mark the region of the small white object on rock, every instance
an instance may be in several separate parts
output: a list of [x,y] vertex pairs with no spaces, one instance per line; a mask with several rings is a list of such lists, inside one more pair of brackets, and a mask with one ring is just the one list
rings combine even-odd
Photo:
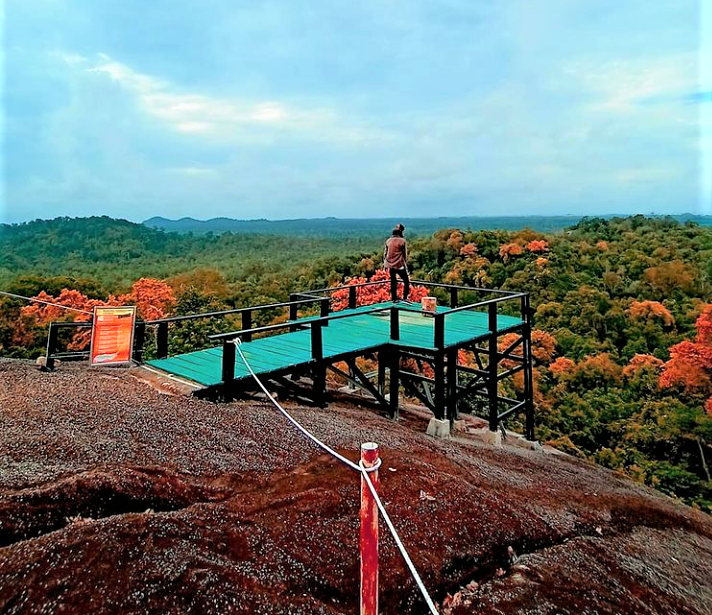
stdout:
[[450,422],[447,420],[441,420],[434,418],[431,418],[426,431],[427,434],[436,438],[445,439],[450,437]]

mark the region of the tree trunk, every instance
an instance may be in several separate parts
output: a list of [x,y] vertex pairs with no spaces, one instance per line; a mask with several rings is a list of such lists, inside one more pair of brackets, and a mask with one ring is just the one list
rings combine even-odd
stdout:
[[706,462],[703,448],[702,443],[699,437],[696,438],[698,445],[699,449],[703,468],[705,472],[706,476],[708,482],[712,481],[712,479],[710,476],[710,472]]

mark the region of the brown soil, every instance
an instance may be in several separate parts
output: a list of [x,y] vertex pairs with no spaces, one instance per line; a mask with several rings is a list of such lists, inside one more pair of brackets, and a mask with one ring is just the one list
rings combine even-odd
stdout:
[[[309,444],[268,404],[239,402],[220,405],[155,390],[125,371],[62,365],[55,373],[41,373],[28,364],[0,361],[0,613],[156,613],[334,614],[358,612],[358,476]],[[322,410],[285,403],[310,430],[354,460],[361,442],[373,440],[381,444],[381,495],[427,587],[438,601],[474,580],[477,584],[453,613],[671,613],[710,614],[712,603],[712,518],[611,473],[571,458],[509,446],[498,452],[474,440],[436,441],[425,436],[423,415],[408,413],[396,424],[366,405],[341,400]],[[428,612],[391,539],[383,537],[381,555],[381,602],[383,614]],[[421,499],[422,490],[436,499]]]

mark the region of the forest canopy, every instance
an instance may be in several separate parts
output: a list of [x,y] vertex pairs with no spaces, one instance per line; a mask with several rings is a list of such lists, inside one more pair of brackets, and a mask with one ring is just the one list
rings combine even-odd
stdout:
[[[535,400],[538,438],[574,455],[597,462],[710,512],[712,497],[709,466],[712,454],[712,227],[666,218],[631,217],[625,218],[586,218],[563,231],[440,229],[430,234],[408,235],[412,276],[420,279],[529,292],[534,310]],[[287,300],[289,292],[338,284],[353,277],[371,278],[380,269],[382,244],[391,227],[341,234],[260,233],[180,234],[103,217],[79,219],[64,218],[0,227],[0,290],[27,296],[40,296],[87,308],[96,303],[135,302],[144,313],[185,314]],[[0,299],[0,355],[31,359],[44,353],[47,321],[58,315],[6,296]],[[207,334],[229,326],[229,321],[188,328],[171,341],[171,351],[184,351],[207,345]]]

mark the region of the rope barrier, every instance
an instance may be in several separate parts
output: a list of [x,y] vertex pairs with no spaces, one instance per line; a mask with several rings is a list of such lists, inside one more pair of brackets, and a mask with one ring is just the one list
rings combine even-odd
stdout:
[[375,471],[383,464],[380,458],[373,467],[367,468],[350,460],[337,452],[312,434],[287,412],[268,390],[255,373],[247,360],[240,347],[242,342],[239,338],[233,341],[240,356],[250,374],[268,398],[290,423],[315,444],[340,461],[345,465],[363,476],[383,518],[396,543],[396,544],[432,615],[440,615],[429,595],[427,590],[380,499],[368,474]]
[[15,294],[4,291],[0,291],[0,294],[11,297],[41,303],[52,306],[57,307],[68,310],[73,311],[79,312],[85,314],[93,315],[93,312],[88,311],[59,304]]

